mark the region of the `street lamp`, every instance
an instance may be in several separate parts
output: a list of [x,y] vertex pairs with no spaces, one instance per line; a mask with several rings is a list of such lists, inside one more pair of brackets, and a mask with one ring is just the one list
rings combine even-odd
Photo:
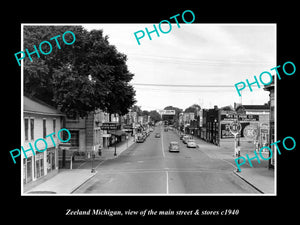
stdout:
[[117,156],[116,150],[116,146],[117,138],[115,135],[115,149],[114,156]]

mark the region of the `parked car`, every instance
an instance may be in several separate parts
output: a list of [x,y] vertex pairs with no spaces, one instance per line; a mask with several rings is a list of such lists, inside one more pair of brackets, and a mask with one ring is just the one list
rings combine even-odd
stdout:
[[145,141],[147,137],[148,137],[147,132],[143,132],[143,134],[142,134],[144,138]]
[[186,144],[187,144],[187,141],[192,138],[188,135],[184,135],[182,139],[183,143]]
[[180,134],[180,140],[182,140],[184,136],[184,134]]
[[193,139],[189,139],[187,142],[187,147],[190,148],[196,148],[197,146],[197,145]]
[[178,142],[172,141],[171,143],[170,141],[169,148],[169,152],[180,152],[179,147],[179,146]]
[[155,136],[155,138],[160,138],[161,137],[160,133],[156,133]]
[[145,141],[145,137],[143,135],[139,135],[137,138],[136,142],[139,143],[143,143]]

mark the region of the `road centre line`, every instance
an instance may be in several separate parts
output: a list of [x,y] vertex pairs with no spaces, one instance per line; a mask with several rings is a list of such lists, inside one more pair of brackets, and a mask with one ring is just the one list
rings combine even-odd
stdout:
[[165,158],[164,148],[163,143],[163,133],[161,131],[161,141],[162,149],[163,157]]
[[168,176],[168,171],[166,171],[166,194],[169,194],[169,190],[168,179],[169,181]]

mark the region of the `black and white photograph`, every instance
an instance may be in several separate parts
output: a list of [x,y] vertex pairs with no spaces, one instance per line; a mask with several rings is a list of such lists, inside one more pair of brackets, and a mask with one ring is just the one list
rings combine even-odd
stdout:
[[[165,22],[158,27],[152,24],[22,24],[24,53],[17,54],[19,62],[22,56],[23,80],[23,151],[21,155],[23,195],[123,195],[276,195],[276,152],[273,147],[260,149],[273,143],[275,139],[275,92],[277,76],[271,69],[276,66],[276,24],[186,24],[182,21],[180,25]],[[139,39],[133,34],[137,31],[149,35]],[[267,71],[256,79],[252,74],[260,74]],[[294,68],[290,65],[286,65],[288,71]],[[160,32],[169,30],[168,35]]]
[[2,103],[4,127],[3,152],[3,220],[10,221],[17,217],[27,224],[47,223],[138,224],[223,224],[252,222],[271,224],[282,219],[296,219],[297,207],[291,205],[297,197],[298,154],[297,149],[297,63],[296,6],[289,2],[266,4],[251,2],[199,2],[194,6],[175,3],[162,5],[152,2],[120,3],[86,2],[59,4],[53,2],[45,4],[32,2],[10,8],[3,15],[3,62]]

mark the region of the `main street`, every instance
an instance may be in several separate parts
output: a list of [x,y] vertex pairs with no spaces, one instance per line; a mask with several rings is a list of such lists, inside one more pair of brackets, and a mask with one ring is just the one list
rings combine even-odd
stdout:
[[[143,143],[135,143],[127,150],[122,153],[118,158],[112,159],[99,163],[95,162],[97,173],[93,178],[81,186],[74,194],[81,194],[85,193],[96,194],[223,194],[258,193],[257,191],[234,174],[232,164],[220,159],[210,157],[200,148],[188,148],[182,142],[176,132],[171,130],[164,132],[163,127],[158,126]],[[171,141],[178,141],[180,148],[180,153],[169,153],[168,146]],[[155,138],[155,133],[161,133],[161,138]],[[86,164],[87,168],[90,165]]]

